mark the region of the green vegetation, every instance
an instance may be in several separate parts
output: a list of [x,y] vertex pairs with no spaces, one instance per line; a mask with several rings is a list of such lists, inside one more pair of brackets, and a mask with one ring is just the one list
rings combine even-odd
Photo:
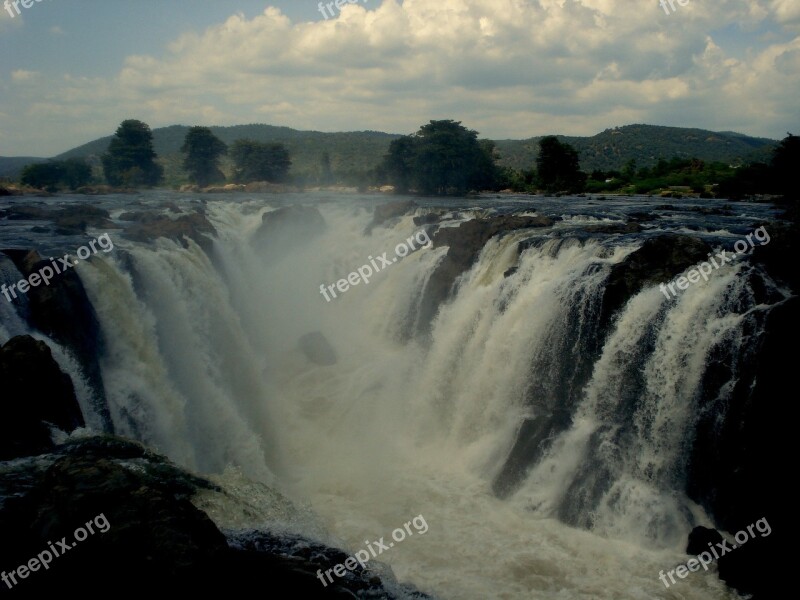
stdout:
[[587,178],[586,174],[580,171],[580,165],[578,153],[570,144],[562,144],[555,136],[549,136],[544,138],[539,142],[540,148],[536,161],[537,169],[537,183],[544,190],[550,192],[557,192],[564,191],[573,193],[582,191]]
[[20,178],[21,183],[32,187],[52,191],[63,189],[74,190],[89,183],[92,178],[92,169],[84,160],[73,158],[61,161],[51,161],[43,163],[30,164],[23,168]]
[[490,189],[495,185],[496,173],[494,162],[494,144],[489,141],[478,142],[477,132],[465,128],[458,121],[442,120],[423,125],[416,134],[391,141],[388,155],[375,177],[387,179],[401,192],[412,190],[425,195],[461,195],[470,190]]
[[[430,122],[413,135],[403,136],[374,132],[325,133],[262,125],[223,127],[200,127],[172,126],[151,131],[145,123],[125,120],[114,136],[97,140],[56,158],[86,158],[99,176],[101,159],[109,182],[116,185],[155,185],[163,168],[167,185],[176,186],[189,182],[206,185],[220,181],[283,181],[299,185],[343,185],[361,188],[392,183],[398,191],[413,190],[431,194],[462,193],[471,190],[496,190],[609,193],[713,196],[739,198],[757,194],[798,195],[798,179],[793,171],[798,161],[798,137],[790,135],[780,143],[733,133],[641,125],[613,128],[588,138],[553,136],[523,140],[479,140],[476,133],[451,120]],[[22,163],[26,164],[25,180],[51,189],[75,187],[85,180],[57,173],[60,169],[41,159],[0,158],[0,170],[6,165],[19,175]],[[225,155],[223,149],[227,145],[232,151]],[[32,163],[44,165],[34,169]]]
[[256,181],[265,181],[277,183],[286,181],[291,162],[288,150],[281,144],[265,144],[247,139],[242,139],[234,142],[231,148],[230,154],[234,162],[233,175],[234,180],[239,183],[244,183]]
[[191,128],[187,133],[180,151],[186,155],[183,164],[183,168],[187,173],[190,181],[204,187],[211,184],[225,181],[225,176],[219,168],[219,160],[221,156],[227,153],[227,146],[212,133],[210,129],[200,126]]
[[122,122],[108,146],[108,150],[101,158],[106,179],[111,186],[156,186],[163,180],[163,167],[155,162],[156,154],[153,148],[153,138],[152,133],[148,125],[138,120],[127,120]]

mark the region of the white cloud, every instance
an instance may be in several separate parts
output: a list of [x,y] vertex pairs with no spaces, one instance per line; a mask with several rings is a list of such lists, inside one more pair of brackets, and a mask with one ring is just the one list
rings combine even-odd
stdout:
[[[346,4],[337,20],[294,23],[274,7],[252,19],[237,13],[215,27],[179,36],[162,56],[130,56],[114,79],[78,79],[69,77],[17,92],[28,117],[60,119],[65,132],[84,142],[87,134],[108,135],[124,117],[142,118],[154,127],[178,122],[189,124],[228,124],[258,122],[325,130],[374,129],[406,133],[433,118],[454,118],[490,137],[525,137],[546,132],[587,135],[617,124],[640,122],[741,130],[748,133],[775,136],[797,124],[796,97],[800,87],[800,36],[794,33],[800,20],[798,0],[744,0],[692,1],[671,15],[664,14],[657,1],[637,3],[608,0],[404,0],[386,0],[379,5]],[[766,26],[777,34],[733,59],[715,41],[712,33],[733,25],[752,30]]]

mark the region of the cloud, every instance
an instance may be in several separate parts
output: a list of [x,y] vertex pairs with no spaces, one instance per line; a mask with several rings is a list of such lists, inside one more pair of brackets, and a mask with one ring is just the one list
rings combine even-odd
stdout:
[[13,82],[18,83],[29,83],[34,82],[39,79],[41,74],[35,71],[31,71],[20,69],[11,71],[11,78]]
[[[114,79],[65,78],[19,93],[29,117],[41,118],[50,110],[63,118],[64,133],[108,135],[124,117],[142,118],[153,127],[171,124],[229,124],[259,122],[331,131],[371,129],[407,133],[433,118],[454,118],[490,137],[528,137],[546,132],[588,135],[614,125],[641,122],[735,130],[776,137],[797,122],[795,99],[800,88],[800,6],[796,0],[743,0],[693,1],[667,16],[656,1],[633,4],[614,0],[408,0],[345,4],[337,19],[294,22],[273,6],[251,19],[239,13],[204,31],[186,33],[176,38],[162,55],[130,55]],[[756,44],[755,33],[735,59],[714,40],[714,32],[735,25],[746,31],[772,31],[771,39]]]

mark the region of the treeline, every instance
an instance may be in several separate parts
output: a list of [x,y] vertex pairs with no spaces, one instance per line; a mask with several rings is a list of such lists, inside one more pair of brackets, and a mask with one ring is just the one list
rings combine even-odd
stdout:
[[[118,128],[101,158],[102,174],[94,174],[91,165],[84,159],[73,158],[28,165],[22,170],[20,182],[32,187],[54,191],[61,189],[75,190],[91,183],[105,182],[113,187],[155,187],[164,184],[164,167],[156,161],[158,157],[153,147],[152,131],[147,124],[137,120],[124,120]],[[185,137],[181,151],[184,156],[182,167],[189,182],[202,186],[225,182],[227,178],[220,168],[220,160],[225,154],[230,155],[232,162],[231,179],[239,184],[257,181],[282,182],[287,179],[291,163],[288,150],[281,144],[266,144],[247,139],[236,140],[230,148],[205,127],[191,127]]]
[[792,171],[800,158],[800,144],[797,137],[789,134],[774,150],[770,160],[737,167],[720,161],[707,162],[696,158],[660,159],[655,165],[639,168],[633,159],[620,170],[594,170],[590,173],[582,171],[580,151],[552,135],[539,140],[536,158],[528,168],[516,169],[498,164],[501,158],[494,141],[478,138],[478,133],[453,120],[433,120],[411,135],[394,138],[378,167],[364,169],[337,156],[335,169],[328,151],[320,151],[316,172],[290,176],[292,161],[289,150],[282,142],[263,143],[245,137],[226,144],[207,127],[190,127],[183,138],[179,164],[171,157],[159,159],[154,149],[152,132],[147,124],[136,120],[126,120],[120,125],[94,169],[83,159],[73,159],[28,165],[22,172],[21,183],[50,190],[71,189],[104,181],[115,187],[151,187],[165,184],[163,163],[182,174],[180,178],[170,177],[169,185],[188,182],[204,187],[227,182],[243,183],[262,181],[301,185],[345,185],[363,189],[391,185],[397,193],[414,193],[424,195],[461,195],[471,192],[507,190],[526,193],[551,193],[696,194],[702,197],[742,198],[758,194],[791,195],[797,192],[797,178]]

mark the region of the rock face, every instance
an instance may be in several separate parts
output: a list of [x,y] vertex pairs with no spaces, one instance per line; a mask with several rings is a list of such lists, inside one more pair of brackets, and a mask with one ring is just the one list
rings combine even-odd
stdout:
[[[14,591],[25,596],[76,588],[94,598],[116,589],[140,593],[150,591],[224,593],[227,597],[244,596],[246,591],[263,589],[266,581],[271,588],[289,588],[292,597],[333,598],[396,598],[373,573],[359,568],[324,588],[316,571],[329,569],[347,558],[344,552],[295,536],[278,536],[255,530],[231,532],[227,538],[207,515],[190,501],[197,492],[225,494],[212,483],[183,471],[157,455],[132,442],[108,436],[73,441],[58,448],[53,456],[42,457],[36,466],[26,465],[0,470],[0,533],[4,542],[0,547],[0,564],[8,573],[54,545],[59,555],[52,558],[47,569],[40,568],[23,579],[17,576]],[[404,586],[405,597],[428,597]],[[82,541],[75,532],[81,527],[87,535]]]
[[601,317],[601,327],[605,330],[614,314],[634,296],[646,286],[669,282],[676,276],[688,268],[706,259],[711,249],[703,240],[682,235],[665,234],[645,241],[641,248],[632,253],[623,261],[613,267],[605,288]]
[[[103,348],[103,337],[98,319],[79,276],[71,269],[54,276],[49,284],[30,288],[27,294],[27,305],[21,305],[20,310],[28,310],[24,316],[30,325],[71,350],[80,363],[95,394],[100,400],[96,408],[107,430],[111,432],[111,422],[105,401],[103,380],[98,360]],[[3,250],[25,277],[52,263],[48,260],[42,260],[37,251]]]
[[0,348],[0,378],[3,388],[0,398],[0,461],[42,453],[52,448],[49,423],[68,433],[85,424],[81,412],[70,377],[62,372],[53,358],[49,346],[27,335],[14,337]]
[[60,209],[54,210],[45,206],[25,205],[12,206],[7,209],[7,217],[11,220],[47,220],[55,222],[56,232],[62,235],[76,235],[85,233],[87,227],[94,227],[108,229],[118,228],[110,219],[109,213],[105,210],[86,204],[74,204]]
[[207,234],[216,235],[216,230],[204,215],[199,213],[186,214],[173,219],[165,215],[158,215],[152,218],[143,218],[124,232],[124,236],[134,241],[149,242],[161,237],[177,241],[185,247],[189,247],[185,238],[191,239],[205,250],[209,252],[214,244]]
[[263,214],[261,227],[254,233],[253,242],[259,252],[268,258],[272,258],[286,253],[290,248],[304,244],[309,240],[321,235],[326,229],[326,223],[318,208],[314,206],[288,205]]
[[315,364],[323,366],[328,366],[336,364],[338,360],[336,353],[332,346],[321,332],[313,332],[303,336],[299,339],[298,346],[308,359]]
[[369,235],[374,228],[382,225],[391,219],[397,218],[414,212],[418,206],[414,201],[408,200],[400,200],[376,206],[374,210],[374,216],[372,222],[368,226],[365,233]]
[[520,229],[550,227],[554,221],[544,216],[520,216],[508,215],[494,218],[476,219],[463,223],[457,227],[440,228],[433,238],[433,248],[449,246],[447,254],[434,271],[423,293],[418,326],[423,330],[427,328],[434,317],[441,303],[451,296],[456,278],[469,269],[477,259],[486,243],[495,235]]

